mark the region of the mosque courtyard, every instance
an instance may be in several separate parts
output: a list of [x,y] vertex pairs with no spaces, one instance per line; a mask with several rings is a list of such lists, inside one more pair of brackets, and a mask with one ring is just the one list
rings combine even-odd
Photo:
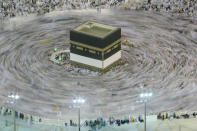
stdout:
[[[130,114],[136,115],[143,114],[144,108],[144,104],[140,102],[140,93],[144,91],[149,91],[153,92],[153,96],[147,104],[147,110],[148,114],[154,114],[163,111],[192,111],[197,109],[196,101],[197,83],[197,19],[192,17],[174,16],[167,14],[155,13],[151,12],[118,10],[108,9],[104,9],[98,14],[96,10],[88,9],[82,10],[76,10],[58,11],[52,12],[43,16],[36,16],[32,15],[24,19],[21,17],[12,18],[7,22],[1,22],[0,29],[0,105],[22,111],[26,113],[49,117],[53,118],[57,117],[57,110],[62,113],[61,117],[71,118],[76,117],[77,110],[73,104],[73,99],[77,97],[82,97],[86,101],[81,107],[81,117],[85,119],[90,119],[99,117],[120,116]],[[122,58],[123,64],[114,67],[104,74],[81,68],[72,68],[68,65],[59,66],[49,61],[49,55],[55,47],[59,50],[64,49],[69,49],[69,34],[70,30],[87,21],[93,21],[104,24],[120,27],[123,35],[122,42],[127,37],[131,43],[129,46],[122,44]],[[9,103],[8,95],[12,92],[17,92],[20,98],[14,105]]]

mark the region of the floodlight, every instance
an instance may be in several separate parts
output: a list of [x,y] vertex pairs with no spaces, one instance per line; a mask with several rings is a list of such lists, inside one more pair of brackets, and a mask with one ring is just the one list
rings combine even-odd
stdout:
[[154,94],[152,93],[153,92],[149,93],[149,97],[150,97]]
[[140,93],[140,97],[144,97],[144,96],[143,92],[141,95]]
[[73,99],[73,103],[76,103],[78,101],[74,100]]

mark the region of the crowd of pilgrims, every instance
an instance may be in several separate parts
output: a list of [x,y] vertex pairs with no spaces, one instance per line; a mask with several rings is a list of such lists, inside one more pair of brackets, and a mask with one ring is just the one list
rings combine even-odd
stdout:
[[119,3],[123,2],[121,1],[123,0],[1,0],[0,3],[0,16],[3,17],[7,17],[22,16],[27,15],[31,13],[35,13],[39,15],[42,14],[48,13],[54,10],[58,9],[62,10],[69,9],[75,9],[94,8],[100,6],[110,7],[115,6]]
[[[136,117],[136,118],[133,116],[129,116],[131,117],[127,117],[124,119],[116,119],[113,117],[108,118],[110,119],[99,118],[95,120],[87,120],[83,122],[82,126],[85,127],[89,127],[93,129],[105,127],[104,126],[116,125],[120,126],[121,125],[127,124],[135,122],[144,122],[142,116]],[[30,124],[34,124],[36,122],[43,122],[44,118],[36,116],[31,115],[24,113],[16,111],[13,110],[8,108],[2,107],[0,109],[0,115],[5,116],[15,116],[15,118],[26,121],[30,122],[28,123]],[[66,123],[65,121],[64,125],[67,127],[68,126],[77,127],[77,123],[72,120],[70,120],[70,123]],[[8,123],[8,121],[5,122]]]
[[[27,114],[28,113],[24,113],[16,111],[15,111],[11,109],[3,107],[0,107],[0,115],[5,116],[13,116],[18,119],[23,120],[27,122],[29,122],[29,124],[33,124],[35,121],[40,122],[42,122],[42,118],[40,117],[35,116]],[[5,126],[8,126],[9,121],[6,119],[5,122]]]
[[[126,124],[128,124],[136,122],[140,122],[140,123],[144,122],[144,121],[141,115],[137,117],[131,116],[126,117],[123,119],[115,119],[114,117],[104,118],[101,117],[96,119],[97,120],[86,120],[83,125],[83,126],[88,127],[89,127],[94,130],[99,129],[106,126],[113,126],[115,125],[120,126]],[[72,126],[72,119],[70,122],[70,126]]]
[[[143,123],[144,121],[144,119],[141,114],[140,116],[136,117],[132,116],[127,117],[124,119],[116,119],[112,117],[111,117],[108,119],[99,118],[96,120],[89,120],[91,121],[86,120],[84,124],[85,126],[89,126],[90,127],[94,130],[99,129],[106,126],[113,126],[115,125],[120,126],[126,124],[135,123],[133,122]],[[163,120],[168,119],[168,120],[175,119],[184,119],[195,118],[197,117],[197,113],[196,112],[190,113],[192,114],[188,113],[177,113],[176,115],[176,112],[162,112],[157,115],[157,119],[159,120]]]
[[137,6],[136,5],[136,9],[142,9],[147,11],[150,10],[158,12],[164,11],[165,12],[180,14],[182,14],[188,16],[197,16],[197,0],[146,0],[146,1],[142,3]]
[[161,113],[160,113],[157,115],[157,119],[163,120],[167,119],[171,120],[169,119],[183,119],[196,118],[197,116],[197,112],[189,113],[183,113],[179,114],[175,112],[163,112]]
[[[134,122],[143,123],[144,121],[144,119],[142,115],[137,116],[139,117],[129,116],[128,116],[123,119],[115,119],[114,117],[106,118],[101,118],[103,117],[98,118],[95,120],[87,120],[83,122],[82,127],[88,127],[92,130],[94,131],[95,130],[103,128],[101,127],[110,126],[120,126],[125,124],[136,123]],[[37,122],[42,123],[44,118],[31,115],[24,113],[18,112],[7,108],[1,107],[0,110],[0,115],[7,116],[13,116],[14,111],[15,113],[15,118],[30,122],[29,123],[29,124],[33,124]],[[160,120],[164,120],[179,119],[183,119],[196,118],[197,116],[197,112],[187,113],[166,112],[162,112],[157,115],[157,119]],[[70,123],[66,123],[65,121],[64,126],[66,127],[68,126],[73,127],[77,127],[77,123],[72,121],[74,120],[70,120]],[[6,119],[6,125],[8,125],[8,121]]]
[[[129,0],[2,0],[0,2],[0,18],[10,17],[19,16],[24,16],[32,13],[40,15],[43,14],[50,12],[57,9],[59,10],[74,9],[95,8],[102,8],[119,7],[123,5],[129,1]],[[137,10],[140,9],[147,10],[162,11],[185,14],[191,16],[196,15],[197,7],[197,0],[141,0],[144,2],[141,2],[136,5],[135,5]],[[131,1],[137,1],[135,0],[130,0]],[[133,7],[129,7],[127,8],[131,8]]]

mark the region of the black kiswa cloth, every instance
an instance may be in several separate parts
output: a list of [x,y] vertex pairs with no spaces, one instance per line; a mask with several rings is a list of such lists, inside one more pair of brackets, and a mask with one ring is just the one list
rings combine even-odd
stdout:
[[108,46],[115,41],[116,41],[121,38],[121,28],[118,28],[114,30],[104,37],[103,38],[88,34],[74,30],[71,30],[70,33],[70,40],[73,41],[85,44],[89,46],[93,46],[94,47],[103,49]]

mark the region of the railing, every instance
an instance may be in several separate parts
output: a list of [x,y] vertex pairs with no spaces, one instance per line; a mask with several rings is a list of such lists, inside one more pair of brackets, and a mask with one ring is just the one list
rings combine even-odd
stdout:
[[[14,124],[14,114],[12,110],[7,110],[7,114],[4,109],[2,112],[0,109],[0,131],[14,131],[14,125],[16,125],[16,131],[67,131],[77,131],[79,127],[75,126],[69,126],[67,123],[67,127],[65,124],[66,120],[57,119],[53,119],[45,118],[37,116],[32,116],[32,118],[31,119],[31,115],[23,113],[25,117],[23,119],[19,117],[16,117],[16,121]],[[152,116],[147,116],[147,131],[192,131],[197,129],[197,118],[192,116],[188,119],[180,118],[182,119],[172,119],[158,120],[156,115],[150,115]],[[132,131],[143,131],[144,129],[144,123],[139,122],[135,122],[133,123],[129,122],[128,124],[125,124],[118,126],[117,123],[111,124],[112,125],[107,124],[103,126],[102,127],[98,125],[91,128],[91,127],[82,126],[80,131],[93,131],[97,130],[102,131],[119,131],[123,130],[126,131],[130,131],[132,128]]]

